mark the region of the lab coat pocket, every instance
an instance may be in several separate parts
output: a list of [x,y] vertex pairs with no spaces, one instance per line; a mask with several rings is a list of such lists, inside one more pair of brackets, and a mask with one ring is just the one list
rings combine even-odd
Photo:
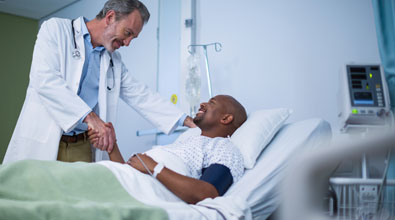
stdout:
[[49,137],[53,130],[54,125],[54,121],[48,113],[46,109],[39,103],[33,102],[35,101],[30,101],[25,107],[21,116],[21,120],[20,133],[21,137],[43,143],[47,142]]

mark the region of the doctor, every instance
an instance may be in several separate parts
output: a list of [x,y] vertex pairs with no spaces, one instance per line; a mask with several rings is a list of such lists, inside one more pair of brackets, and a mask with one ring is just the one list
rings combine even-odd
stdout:
[[[102,160],[103,150],[111,152],[116,139],[112,126],[106,126],[106,122],[115,121],[119,97],[143,116],[165,133],[170,133],[179,125],[194,127],[193,121],[172,104],[151,91],[144,85],[136,81],[128,71],[122,61],[119,53],[114,51],[122,46],[128,46],[133,38],[137,38],[143,26],[149,19],[150,14],[145,6],[137,0],[108,0],[95,19],[89,21],[83,17],[73,20],[56,18],[52,18],[43,23],[38,34],[34,49],[29,83],[24,104],[5,156],[3,164],[24,159],[30,159],[71,161],[84,161],[88,162]],[[94,145],[93,151],[86,135],[88,128],[98,132],[99,140]]]

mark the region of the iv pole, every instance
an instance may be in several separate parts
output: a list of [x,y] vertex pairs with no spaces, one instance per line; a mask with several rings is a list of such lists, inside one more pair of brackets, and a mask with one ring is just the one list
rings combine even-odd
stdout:
[[207,48],[209,46],[214,45],[215,49],[216,52],[220,52],[222,50],[222,46],[220,43],[216,42],[215,43],[205,44],[193,44],[188,46],[188,52],[191,54],[195,53],[194,52],[193,47],[203,47],[205,58],[206,70],[208,85],[209,94],[209,98],[213,98],[212,93],[211,81],[210,72],[208,59]]
[[[222,45],[218,42],[214,42],[216,43],[204,44],[192,44],[188,46],[188,51],[190,54],[194,54],[195,52],[194,48],[197,47],[203,47],[204,51],[206,68],[207,77],[209,93],[210,98],[212,98],[212,93],[211,82],[209,64],[208,60],[207,47],[210,46],[214,45],[214,47],[216,52],[220,52],[222,49]],[[136,134],[137,136],[141,136],[153,134],[164,134],[156,129],[150,129],[152,130],[141,131],[137,131]],[[177,128],[176,131],[181,131],[185,130],[185,126],[184,128]]]

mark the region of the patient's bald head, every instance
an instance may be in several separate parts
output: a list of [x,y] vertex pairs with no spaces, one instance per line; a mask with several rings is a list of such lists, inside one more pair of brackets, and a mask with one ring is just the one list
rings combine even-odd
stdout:
[[225,137],[233,134],[235,130],[241,126],[246,120],[247,116],[246,112],[244,108],[236,99],[231,96],[227,95],[218,95],[207,101],[209,102],[201,103],[199,111],[194,119],[194,123],[202,130],[202,135],[210,137]]

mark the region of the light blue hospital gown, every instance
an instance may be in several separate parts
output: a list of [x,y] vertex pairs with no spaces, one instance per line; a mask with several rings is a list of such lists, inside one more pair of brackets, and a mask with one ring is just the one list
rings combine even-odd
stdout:
[[241,154],[237,147],[227,138],[218,137],[214,138],[199,135],[190,137],[182,141],[176,141],[173,143],[165,146],[161,146],[162,149],[174,154],[183,160],[189,171],[189,176],[198,179],[201,177],[203,168],[207,168],[212,164],[220,164],[229,168],[233,178],[234,183],[238,181],[242,176],[244,172],[243,159]]

